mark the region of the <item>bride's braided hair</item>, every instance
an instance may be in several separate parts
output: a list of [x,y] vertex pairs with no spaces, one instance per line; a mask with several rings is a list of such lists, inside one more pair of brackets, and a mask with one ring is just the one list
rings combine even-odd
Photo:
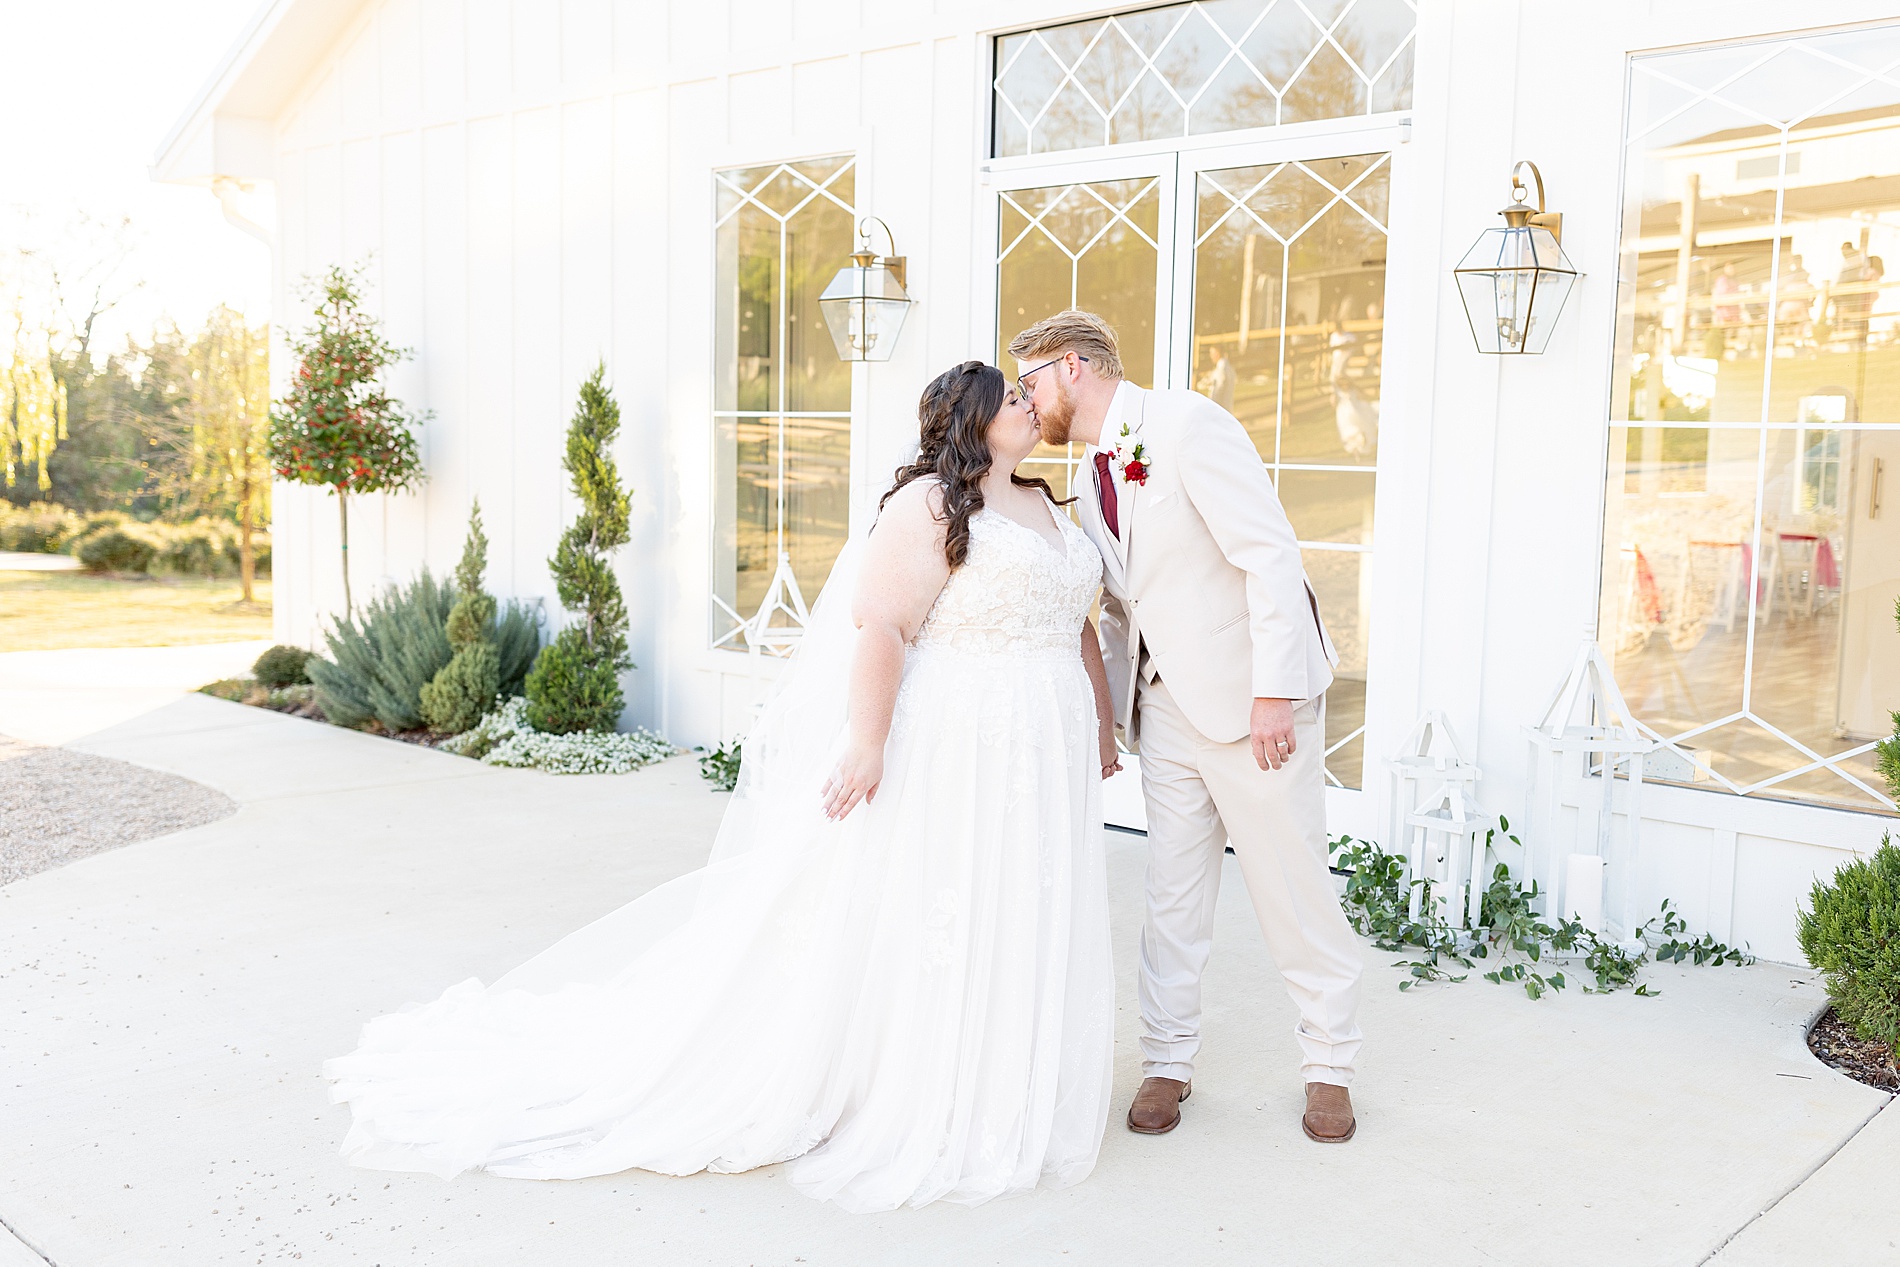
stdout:
[[[916,460],[896,470],[893,484],[880,501],[879,510],[900,488],[923,476],[936,476],[942,485],[942,516],[947,525],[945,557],[952,570],[964,565],[968,555],[971,518],[985,505],[980,483],[994,463],[986,437],[987,429],[1002,407],[1007,394],[1007,381],[1000,369],[973,359],[943,372],[925,388],[919,401],[920,450]],[[1046,479],[1011,473],[1015,485],[1038,488],[1056,504],[1063,505],[1075,499],[1057,499]]]

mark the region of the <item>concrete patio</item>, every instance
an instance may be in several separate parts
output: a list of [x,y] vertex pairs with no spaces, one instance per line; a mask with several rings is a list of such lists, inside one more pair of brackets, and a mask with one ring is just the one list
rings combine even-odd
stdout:
[[[70,696],[12,656],[0,656],[0,734],[30,728],[77,749],[179,774],[226,792],[241,808],[223,821],[89,858],[0,888],[0,1222],[0,1264],[419,1263],[488,1264],[1266,1264],[1747,1264],[1900,1262],[1900,1220],[1889,1193],[1900,1164],[1900,1121],[1884,1096],[1814,1062],[1801,1036],[1821,997],[1809,971],[1782,966],[1648,969],[1662,997],[1560,995],[1540,1002],[1480,981],[1401,994],[1388,956],[1368,947],[1360,1137],[1344,1148],[1302,1139],[1291,1019],[1230,860],[1210,981],[1206,1050],[1181,1130],[1149,1139],[1111,1122],[1098,1171],[1081,1187],[988,1204],[854,1217],[794,1194],[775,1171],[677,1180],[635,1173],[567,1184],[350,1171],[335,1155],[347,1114],[328,1104],[318,1064],[350,1048],[361,1021],[474,975],[487,980],[569,931],[702,859],[723,806],[684,756],[631,776],[557,777],[502,769],[195,695]],[[1122,991],[1117,1100],[1138,1081],[1132,970],[1143,840],[1108,834]]]

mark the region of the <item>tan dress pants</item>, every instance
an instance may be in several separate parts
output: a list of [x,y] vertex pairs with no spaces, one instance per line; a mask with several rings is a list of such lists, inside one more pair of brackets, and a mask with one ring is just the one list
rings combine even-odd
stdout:
[[1324,729],[1318,700],[1295,706],[1295,753],[1279,771],[1259,769],[1248,739],[1219,744],[1197,732],[1158,678],[1140,687],[1140,764],[1148,821],[1149,856],[1139,978],[1144,1075],[1190,1080],[1200,1043],[1201,978],[1209,954],[1225,844],[1231,842],[1268,947],[1300,1016],[1294,1031],[1301,1051],[1303,1081],[1350,1086],[1361,1041],[1355,1012],[1362,967],[1358,942],[1341,910],[1328,866],[1324,797]]

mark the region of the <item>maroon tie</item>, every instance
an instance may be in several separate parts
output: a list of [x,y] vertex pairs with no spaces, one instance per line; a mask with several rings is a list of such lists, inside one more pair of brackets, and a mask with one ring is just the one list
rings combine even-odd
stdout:
[[1097,476],[1102,515],[1106,525],[1115,538],[1119,541],[1118,512],[1117,497],[1111,473],[1109,454],[1098,451],[1094,456],[1094,463]]

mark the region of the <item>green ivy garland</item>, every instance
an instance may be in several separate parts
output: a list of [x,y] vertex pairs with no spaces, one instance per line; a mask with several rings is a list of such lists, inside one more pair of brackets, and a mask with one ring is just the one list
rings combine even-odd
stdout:
[[[1330,844],[1334,869],[1347,875],[1342,905],[1353,927],[1383,951],[1424,953],[1395,963],[1410,970],[1400,990],[1431,981],[1463,982],[1480,961],[1504,960],[1497,969],[1481,973],[1490,983],[1520,983],[1531,1000],[1568,987],[1564,972],[1546,967],[1547,958],[1579,959],[1596,984],[1581,987],[1587,993],[1606,993],[1635,983],[1641,965],[1649,960],[1716,965],[1754,963],[1752,954],[1716,941],[1709,933],[1684,941],[1687,924],[1669,901],[1637,931],[1643,949],[1634,953],[1569,918],[1552,925],[1532,909],[1540,893],[1535,881],[1528,890],[1515,883],[1505,865],[1498,864],[1482,896],[1479,917],[1471,929],[1458,929],[1438,913],[1429,878],[1405,879],[1405,860],[1374,843],[1343,835]],[[1411,888],[1422,888],[1419,917],[1409,915]],[[1635,994],[1653,998],[1661,992],[1645,984],[1636,984]],[[1502,816],[1499,830],[1521,847]],[[1487,850],[1496,838],[1492,832],[1486,838]]]

